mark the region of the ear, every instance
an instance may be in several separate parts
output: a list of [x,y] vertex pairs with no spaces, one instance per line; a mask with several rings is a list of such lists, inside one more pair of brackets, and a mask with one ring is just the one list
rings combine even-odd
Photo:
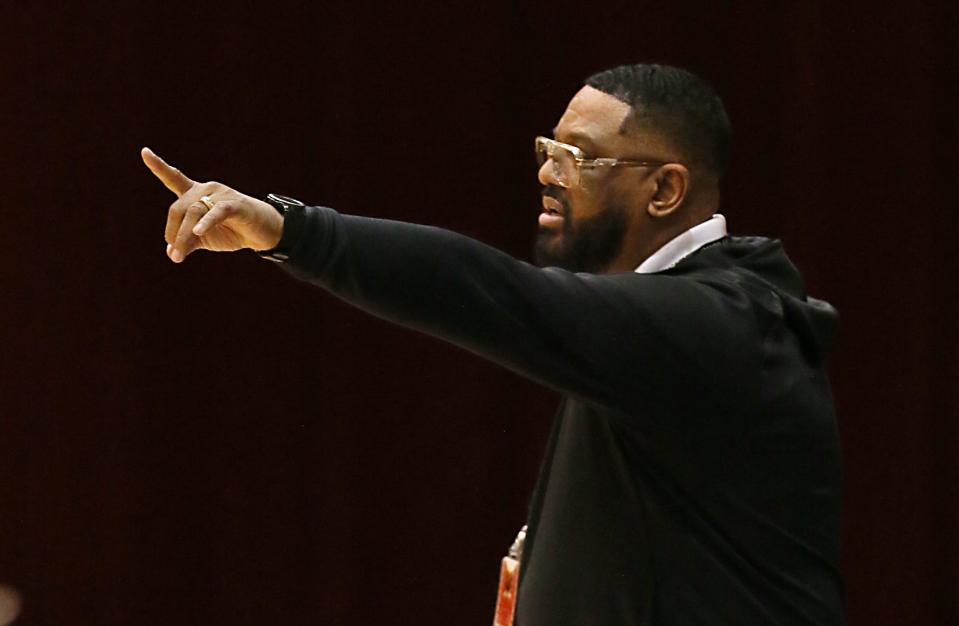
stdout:
[[652,218],[660,218],[668,216],[681,206],[689,191],[690,173],[684,165],[677,163],[669,163],[662,166],[657,173],[655,180],[656,188],[648,205],[648,212]]

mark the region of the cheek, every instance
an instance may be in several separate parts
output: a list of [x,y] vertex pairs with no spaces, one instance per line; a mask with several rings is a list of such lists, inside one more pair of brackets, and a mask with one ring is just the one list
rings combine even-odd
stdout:
[[612,181],[600,190],[598,189],[591,195],[592,201],[602,209],[614,206],[632,213],[643,212],[651,197],[647,190],[634,179],[620,180]]
[[605,203],[604,201],[605,195],[600,189],[579,187],[568,195],[568,207],[571,218],[576,219],[590,218],[601,211]]

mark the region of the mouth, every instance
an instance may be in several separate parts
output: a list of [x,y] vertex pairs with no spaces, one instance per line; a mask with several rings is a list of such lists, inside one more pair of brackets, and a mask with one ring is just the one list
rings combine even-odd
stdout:
[[539,216],[539,224],[544,227],[550,228],[560,226],[564,218],[564,208],[561,202],[550,196],[544,195],[542,201],[542,211]]
[[543,196],[542,205],[545,212],[556,214],[562,216],[563,210],[563,206],[560,201],[550,196]]

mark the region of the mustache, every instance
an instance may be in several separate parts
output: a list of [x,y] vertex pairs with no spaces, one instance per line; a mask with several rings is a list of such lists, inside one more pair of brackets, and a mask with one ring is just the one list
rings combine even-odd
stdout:
[[557,200],[558,201],[562,201],[562,188],[555,185],[548,184],[541,190],[541,195],[545,197],[549,197]]
[[563,209],[563,215],[565,216],[569,211],[567,202],[563,195],[564,193],[564,189],[558,186],[549,184],[545,186],[541,191],[542,197],[548,197],[554,199],[562,205]]

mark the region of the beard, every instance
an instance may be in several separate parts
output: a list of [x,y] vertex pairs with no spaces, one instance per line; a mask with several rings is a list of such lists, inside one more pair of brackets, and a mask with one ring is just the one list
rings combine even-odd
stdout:
[[624,207],[615,204],[604,207],[602,211],[590,218],[574,220],[567,201],[560,196],[558,190],[547,187],[542,193],[560,201],[563,207],[562,226],[560,230],[548,229],[540,226],[537,233],[533,254],[536,264],[540,266],[555,266],[574,272],[600,273],[612,262],[621,251],[627,225],[627,212]]

